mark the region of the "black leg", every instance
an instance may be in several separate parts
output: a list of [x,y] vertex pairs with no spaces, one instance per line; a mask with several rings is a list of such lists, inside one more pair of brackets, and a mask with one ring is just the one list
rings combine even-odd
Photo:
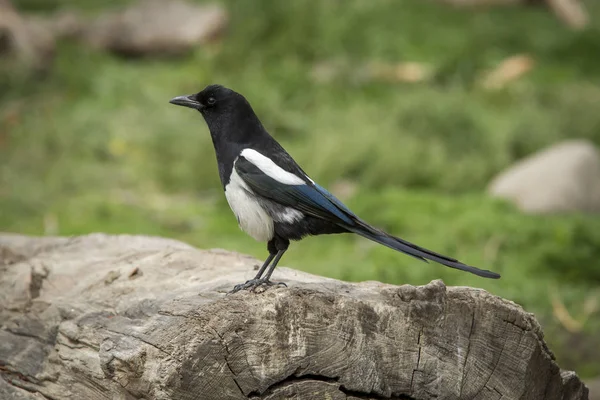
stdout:
[[244,289],[252,287],[256,285],[260,285],[262,281],[260,278],[263,273],[276,255],[275,253],[271,253],[267,258],[259,270],[255,278],[247,281],[243,284],[239,284],[235,286],[229,293],[234,293]]
[[264,278],[265,282],[269,281],[272,274],[279,261],[285,252],[287,250],[279,250],[273,262],[270,266]]
[[261,267],[258,272],[254,279],[255,280],[261,279],[260,278],[267,267],[271,262],[275,256],[277,254],[273,253],[271,254],[270,254]]
[[[270,278],[276,266],[287,249],[289,245],[289,240],[275,236],[272,240],[268,242],[268,249],[270,254],[259,270],[254,279],[248,281],[243,284],[236,285],[230,293],[234,293],[246,289],[253,291],[258,287],[262,285],[273,285]],[[271,264],[263,278],[260,278],[269,265]],[[276,283],[278,284],[282,284],[286,286],[285,283]]]

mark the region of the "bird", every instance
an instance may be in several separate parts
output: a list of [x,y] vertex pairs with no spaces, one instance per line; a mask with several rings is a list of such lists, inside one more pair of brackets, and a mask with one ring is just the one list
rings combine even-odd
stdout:
[[282,146],[268,133],[248,101],[242,94],[218,84],[211,84],[195,94],[173,97],[169,103],[197,110],[201,114],[207,124],[214,147],[219,175],[227,201],[241,229],[257,241],[266,242],[269,254],[254,278],[234,287],[231,294],[242,290],[255,291],[258,287],[275,285],[270,279],[273,272],[292,241],[298,241],[308,236],[327,234],[353,233],[392,249],[406,254],[422,261],[433,261],[448,267],[472,273],[481,277],[496,279],[501,278],[499,274],[467,265],[455,259],[432,251],[390,234],[369,224],[360,218],[331,193],[311,179]]

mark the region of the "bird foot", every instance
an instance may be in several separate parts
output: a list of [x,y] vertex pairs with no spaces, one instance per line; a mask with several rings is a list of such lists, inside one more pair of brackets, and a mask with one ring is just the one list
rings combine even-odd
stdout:
[[286,287],[288,285],[283,282],[273,282],[269,280],[261,279],[254,279],[246,281],[244,284],[239,284],[234,287],[232,291],[229,292],[229,294],[235,293],[241,290],[248,290],[254,293],[258,288],[262,286],[267,286],[260,292],[262,292],[268,288],[266,287],[282,285]]

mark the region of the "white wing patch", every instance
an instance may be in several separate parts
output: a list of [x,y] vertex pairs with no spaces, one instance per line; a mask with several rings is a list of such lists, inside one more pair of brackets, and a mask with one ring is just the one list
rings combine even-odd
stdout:
[[[304,218],[304,214],[296,209],[288,207],[273,209],[266,210],[254,196],[253,192],[233,167],[229,182],[225,189],[225,195],[230,207],[234,213],[242,230],[258,241],[270,241],[274,235],[274,222],[283,223],[293,223]],[[244,149],[240,155],[253,164],[265,174],[283,184],[292,185],[303,185],[307,183],[301,178],[284,170],[267,157],[252,149]]]
[[272,239],[274,234],[274,221],[257,201],[248,194],[253,192],[238,174],[234,167],[229,182],[225,189],[225,195],[228,202],[238,221],[240,228],[245,232],[258,241],[268,241]]
[[275,221],[280,222],[293,223],[300,220],[304,218],[304,214],[301,212],[293,208],[287,207],[286,206],[283,213],[279,213],[275,215]]
[[253,164],[265,174],[281,183],[289,185],[302,185],[307,183],[301,178],[292,173],[286,171],[277,165],[271,159],[252,149],[244,149],[240,155]]

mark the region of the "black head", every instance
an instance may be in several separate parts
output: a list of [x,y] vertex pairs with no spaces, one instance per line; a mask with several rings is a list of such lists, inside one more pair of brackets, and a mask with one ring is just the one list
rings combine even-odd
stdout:
[[195,94],[175,97],[169,103],[198,110],[204,118],[208,126],[216,152],[220,176],[224,186],[229,180],[233,164],[235,160],[244,148],[251,147],[266,154],[276,148],[279,152],[285,152],[282,148],[266,131],[248,101],[240,94],[223,86],[214,84]]
[[230,89],[216,84],[208,86],[204,89],[196,94],[180,96],[174,98],[170,100],[171,104],[182,106],[198,110],[206,118],[216,114],[221,114],[225,113],[241,103],[246,103],[244,97]]
[[248,102],[241,94],[220,85],[210,85],[196,94],[176,97],[170,100],[170,103],[198,110],[205,119],[216,147],[220,141],[246,143],[261,136],[268,136],[261,123]]

